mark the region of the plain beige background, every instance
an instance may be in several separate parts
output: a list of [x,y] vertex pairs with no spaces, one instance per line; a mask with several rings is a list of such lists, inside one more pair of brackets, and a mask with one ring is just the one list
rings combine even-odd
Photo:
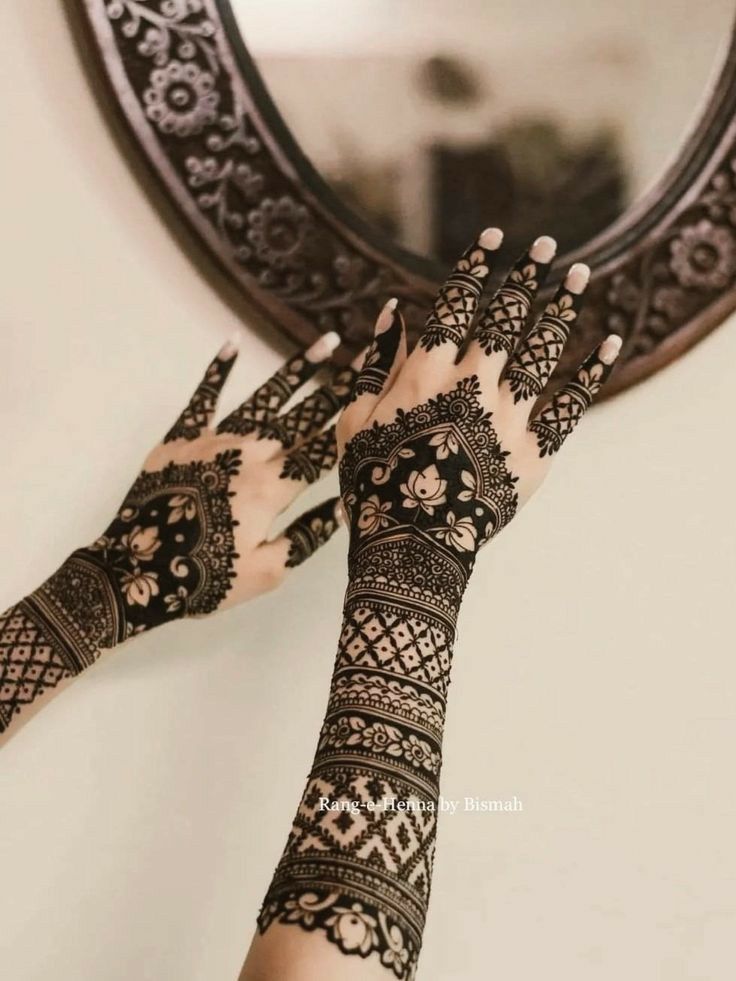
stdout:
[[[732,320],[670,369],[591,414],[530,507],[484,554],[463,611],[446,738],[444,793],[448,798],[520,796],[525,811],[506,815],[460,814],[444,819],[420,977],[427,981],[553,977],[576,981],[717,981],[732,977],[736,909],[733,760],[736,725],[733,621],[736,539],[732,489],[736,355],[736,324]],[[337,539],[276,594],[208,621],[170,626],[108,656],[50,705],[4,749],[0,766],[0,966],[3,976],[25,981],[224,981],[235,977],[309,766],[333,659],[344,576],[344,539]],[[166,428],[211,354],[236,325],[232,315],[173,244],[115,149],[91,99],[56,4],[34,0],[0,6],[3,272],[0,339],[2,446],[0,607],[34,587],[73,547],[88,542],[105,526],[149,446]],[[244,356],[228,392],[232,403],[277,364],[281,356],[245,327]]]

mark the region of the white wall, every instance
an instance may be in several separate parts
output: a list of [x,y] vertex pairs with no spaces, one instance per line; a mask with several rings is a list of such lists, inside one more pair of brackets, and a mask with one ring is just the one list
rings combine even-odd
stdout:
[[[734,846],[733,744],[736,737],[732,612],[736,543],[732,485],[735,327],[731,321],[669,370],[590,415],[536,500],[488,551],[471,585],[461,624],[448,725],[443,789],[446,797],[519,795],[522,814],[454,816],[443,821],[421,977],[428,981],[550,976],[579,981],[722,979],[732,969]],[[333,542],[279,593],[205,622],[172,625],[106,657],[48,707],[3,750],[0,770],[0,974],[29,981],[211,981],[235,978],[263,891],[278,857],[309,765],[331,671],[344,577],[344,539]],[[111,515],[149,445],[165,428],[211,354],[234,326],[233,317],[173,244],[120,158],[91,100],[56,5],[30,0],[0,6],[2,169],[3,283],[0,334],[0,410],[3,437],[0,608],[30,590],[74,547],[93,538]],[[229,396],[233,402],[281,358],[251,334]]]

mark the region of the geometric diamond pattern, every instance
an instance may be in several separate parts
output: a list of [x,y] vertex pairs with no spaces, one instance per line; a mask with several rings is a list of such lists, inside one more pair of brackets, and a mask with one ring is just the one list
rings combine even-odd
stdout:
[[0,617],[0,731],[7,727],[13,715],[19,711],[22,705],[32,702],[35,698],[57,685],[62,678],[70,677],[71,673],[37,625],[20,607],[15,606]]
[[224,358],[219,353],[208,367],[204,377],[195,391],[186,407],[164,438],[164,443],[181,438],[192,441],[200,436],[202,429],[207,427],[215,411],[219,395],[236,359],[236,353]]
[[474,243],[463,255],[454,268],[449,278],[440,290],[433,309],[429,316],[419,343],[427,351],[448,341],[459,348],[463,343],[473,319],[480,297],[489,274],[489,266],[488,261],[491,253]]
[[544,388],[558,362],[581,302],[581,295],[569,292],[563,285],[554,299],[547,306],[539,322],[530,332],[517,351],[505,376],[514,395],[514,400],[537,398]]
[[596,351],[586,361],[578,372],[574,380],[560,389],[534,419],[529,428],[536,436],[541,456],[551,455],[559,450],[564,441],[573,430],[601,387],[612,367],[601,362]]
[[508,355],[512,354],[524,330],[534,298],[549,268],[549,264],[536,263],[527,253],[519,261],[480,317],[475,334],[475,338],[486,353],[504,352]]
[[216,433],[228,432],[239,435],[245,435],[260,430],[264,423],[273,419],[297,389],[313,375],[319,365],[306,359],[301,353],[292,358],[284,365],[265,383],[258,388],[250,397],[218,424]]
[[444,631],[416,616],[402,615],[376,607],[359,607],[346,616],[340,640],[341,661],[351,665],[377,668],[421,681],[430,685],[444,697],[446,693],[452,654],[451,645]]
[[353,383],[357,374],[355,370],[349,367],[336,373],[332,381],[311,393],[282,416],[278,416],[265,424],[259,434],[260,438],[277,439],[287,450],[320,430],[350,399]]

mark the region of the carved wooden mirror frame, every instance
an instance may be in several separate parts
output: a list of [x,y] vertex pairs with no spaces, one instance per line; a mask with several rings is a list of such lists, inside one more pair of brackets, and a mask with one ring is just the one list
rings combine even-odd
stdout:
[[[276,108],[243,41],[228,0],[66,0],[84,54],[96,52],[90,65],[96,90],[116,101],[129,135],[187,226],[247,301],[280,331],[303,344],[325,329],[337,329],[354,350],[365,343],[380,305],[389,295],[399,296],[410,327],[419,328],[443,274],[437,263],[402,250],[346,208],[306,159]],[[625,349],[607,392],[609,396],[652,374],[694,345],[736,307],[736,34],[732,34],[730,46],[719,74],[703,101],[701,116],[658,183],[606,231],[557,266],[583,255],[594,271],[584,316],[559,372],[562,380],[600,338],[612,330],[624,335]],[[170,99],[175,87],[187,97],[177,104]]]

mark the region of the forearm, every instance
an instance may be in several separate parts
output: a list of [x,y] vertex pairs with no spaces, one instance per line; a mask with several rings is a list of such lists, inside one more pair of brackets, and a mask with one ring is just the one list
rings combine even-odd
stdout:
[[[346,954],[357,954],[366,959],[340,965],[354,977],[373,977],[379,964],[397,978],[412,978],[420,948],[429,897],[436,829],[442,737],[454,631],[453,618],[429,609],[420,596],[391,602],[371,589],[349,590],[327,711],[312,769],[285,849],[257,921],[262,934],[274,923],[294,924],[323,935]],[[256,941],[242,978],[275,977],[267,948]],[[304,960],[288,965],[295,979],[309,976]],[[291,945],[304,959],[304,945]]]

